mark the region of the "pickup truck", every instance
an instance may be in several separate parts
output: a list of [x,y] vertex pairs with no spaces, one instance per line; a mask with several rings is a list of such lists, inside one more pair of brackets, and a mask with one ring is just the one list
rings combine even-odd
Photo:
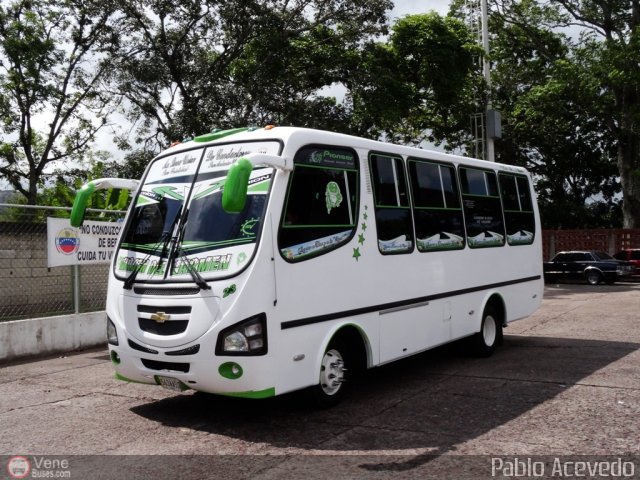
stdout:
[[560,280],[586,281],[593,286],[602,282],[610,284],[624,277],[632,275],[633,267],[630,262],[618,260],[605,252],[597,251],[563,251],[555,255],[552,260],[543,264],[545,282],[553,282]]

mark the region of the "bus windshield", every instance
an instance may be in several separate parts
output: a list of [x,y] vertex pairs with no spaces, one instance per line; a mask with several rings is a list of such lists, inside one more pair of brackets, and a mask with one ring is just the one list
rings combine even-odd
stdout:
[[159,158],[152,163],[132,207],[119,249],[115,269],[116,276],[123,279],[136,271],[136,280],[190,280],[194,269],[205,279],[231,275],[242,269],[251,258],[261,230],[273,168],[255,168],[250,175],[246,205],[240,213],[228,213],[221,207],[222,194],[229,166],[242,155],[255,152],[259,153],[278,154],[280,146],[278,142],[257,142],[244,144],[230,144],[199,149]]

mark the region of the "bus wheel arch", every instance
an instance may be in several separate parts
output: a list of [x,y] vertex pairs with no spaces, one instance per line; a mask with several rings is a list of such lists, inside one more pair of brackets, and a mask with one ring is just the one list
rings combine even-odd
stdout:
[[340,327],[331,334],[317,362],[318,382],[310,388],[313,399],[317,405],[324,408],[333,406],[340,402],[357,372],[364,370],[369,363],[370,353],[370,346],[365,334],[360,328],[353,324],[349,324]]
[[492,294],[485,303],[481,317],[479,331],[471,337],[474,354],[481,357],[487,357],[491,355],[498,346],[502,344],[503,338],[503,328],[506,324],[506,310],[504,302],[502,298],[499,294]]

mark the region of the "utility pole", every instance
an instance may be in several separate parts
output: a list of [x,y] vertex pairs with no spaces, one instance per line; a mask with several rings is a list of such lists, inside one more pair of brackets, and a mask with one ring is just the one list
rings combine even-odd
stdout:
[[475,157],[495,162],[494,138],[501,138],[501,120],[500,113],[493,109],[491,98],[491,86],[489,52],[488,15],[488,7],[487,0],[465,0],[465,9],[466,23],[476,37],[478,44],[482,46],[483,52],[482,58],[477,58],[477,65],[482,68],[482,74],[489,91],[484,111],[474,114],[471,118],[475,149]]
[[489,57],[488,15],[488,9],[487,0],[481,0],[481,18],[482,40],[482,44],[484,52],[483,59],[483,74],[488,90],[488,94],[486,108],[486,112],[485,133],[486,137],[485,141],[486,151],[486,160],[495,162],[494,138],[493,134],[496,132],[490,132],[489,125],[490,121],[489,117],[493,111],[492,107],[491,92],[490,64]]

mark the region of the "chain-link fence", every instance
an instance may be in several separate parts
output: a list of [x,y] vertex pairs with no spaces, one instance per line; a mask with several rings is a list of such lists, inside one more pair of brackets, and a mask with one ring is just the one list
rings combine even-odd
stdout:
[[[0,204],[0,321],[48,316],[100,310],[104,309],[109,265],[105,264],[74,266],[47,267],[47,217],[69,217],[70,208],[56,207],[41,207]],[[125,212],[87,209],[87,220],[122,221]]]

